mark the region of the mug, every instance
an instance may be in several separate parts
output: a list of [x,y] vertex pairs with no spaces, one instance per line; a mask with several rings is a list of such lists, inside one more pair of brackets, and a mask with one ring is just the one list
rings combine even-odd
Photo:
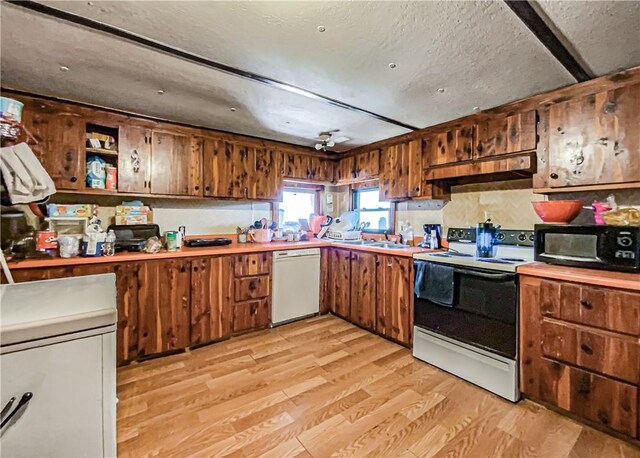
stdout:
[[247,234],[245,233],[240,233],[242,234],[238,234],[237,239],[238,237],[238,243],[246,243],[247,241]]
[[270,243],[272,238],[272,231],[269,229],[256,229],[250,233],[251,240],[256,243]]

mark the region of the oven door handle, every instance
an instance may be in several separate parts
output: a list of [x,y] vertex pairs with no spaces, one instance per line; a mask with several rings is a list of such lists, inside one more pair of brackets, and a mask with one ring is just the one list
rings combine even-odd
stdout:
[[509,281],[515,279],[515,274],[509,273],[496,273],[498,274],[491,273],[479,272],[471,270],[455,268],[454,271],[457,273],[476,277],[490,280],[501,281]]

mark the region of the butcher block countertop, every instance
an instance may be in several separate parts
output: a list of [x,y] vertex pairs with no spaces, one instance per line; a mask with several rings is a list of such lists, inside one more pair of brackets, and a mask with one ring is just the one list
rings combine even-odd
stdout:
[[541,263],[533,263],[520,266],[516,269],[518,274],[533,276],[558,280],[582,283],[593,285],[631,290],[640,291],[640,273],[630,273],[572,267],[552,265]]
[[112,256],[62,258],[58,257],[30,259],[8,262],[10,269],[19,269],[42,268],[121,262],[129,262],[190,257],[256,253],[263,252],[295,249],[332,247],[404,257],[411,257],[416,253],[436,251],[414,247],[403,249],[387,249],[375,247],[345,244],[323,240],[315,240],[296,242],[273,242],[265,244],[255,243],[237,243],[234,236],[230,245],[218,247],[205,247],[195,248],[183,247],[179,250],[170,252],[163,249],[157,254],[120,252]]

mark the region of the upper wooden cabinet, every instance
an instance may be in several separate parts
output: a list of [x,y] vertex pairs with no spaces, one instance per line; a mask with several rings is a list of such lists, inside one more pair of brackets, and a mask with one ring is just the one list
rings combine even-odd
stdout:
[[190,136],[168,132],[153,130],[151,140],[151,193],[155,194],[178,195],[190,195],[195,196],[202,195],[201,184],[202,179],[201,164],[201,151],[197,148],[192,148]]
[[378,178],[380,171],[380,149],[372,149],[372,150],[359,153],[354,156],[352,155],[342,158],[336,163],[335,172],[335,180],[337,184],[346,184],[374,179]]
[[436,165],[440,165],[469,160],[473,159],[474,129],[474,125],[469,125],[456,128],[443,132],[431,134],[425,138],[425,153],[423,159],[423,167],[426,168]]
[[125,126],[120,128],[119,150],[118,157],[118,190],[122,192],[128,192],[133,193],[138,192],[145,193],[150,192],[151,160],[151,129],[134,126]]
[[380,198],[383,200],[401,200],[414,197],[421,197],[422,193],[422,141],[417,139],[382,149],[380,159],[380,171],[379,180]]
[[356,161],[355,156],[349,156],[340,159],[336,164],[335,169],[335,173],[334,177],[337,184],[346,184],[351,183],[355,181],[357,176],[356,167]]
[[29,103],[24,106],[23,123],[36,139],[37,143],[31,145],[34,152],[51,177],[57,189],[64,190],[79,190],[85,188],[85,156],[84,151],[85,121],[77,114],[57,110],[48,104],[44,105],[45,109],[39,108],[34,104]]
[[282,176],[286,179],[321,182],[331,182],[334,177],[334,161],[316,156],[298,153],[294,151],[283,151],[281,155],[282,157]]
[[474,158],[480,159],[505,154],[532,151],[536,149],[536,112],[532,110],[508,115],[493,115],[487,119],[478,123],[476,127],[476,146],[474,154]]
[[548,175],[547,182],[550,187],[564,187],[603,184],[613,184],[640,181],[640,83],[609,91],[605,91],[555,104],[550,107],[548,113]]

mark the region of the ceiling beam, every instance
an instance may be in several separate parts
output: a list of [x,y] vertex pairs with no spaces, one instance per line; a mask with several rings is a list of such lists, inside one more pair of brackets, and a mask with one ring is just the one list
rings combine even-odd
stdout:
[[419,128],[411,125],[315,92],[278,80],[227,65],[154,40],[108,24],[78,15],[33,1],[8,0],[4,2],[54,18],[75,24],[143,46],[175,57],[231,75],[267,85],[276,88],[336,107],[365,115],[378,120],[401,127],[408,130],[419,130]]
[[507,5],[535,36],[551,53],[579,83],[585,81],[595,78],[587,69],[580,65],[574,57],[546,23],[541,16],[537,13],[528,0],[504,0]]

